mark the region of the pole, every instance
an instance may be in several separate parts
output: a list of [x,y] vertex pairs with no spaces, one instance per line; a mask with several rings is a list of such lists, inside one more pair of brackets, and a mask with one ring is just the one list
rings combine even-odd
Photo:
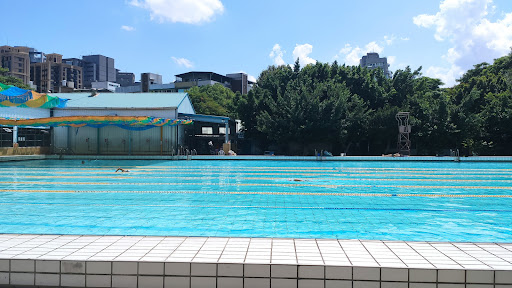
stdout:
[[225,124],[225,143],[228,143],[229,141],[229,120],[227,120]]
[[12,136],[13,134],[12,138],[13,137],[12,141],[13,143],[13,147],[15,147],[15,149],[18,145],[18,126],[13,126],[13,131]]
[[163,155],[163,126],[160,126],[160,155]]

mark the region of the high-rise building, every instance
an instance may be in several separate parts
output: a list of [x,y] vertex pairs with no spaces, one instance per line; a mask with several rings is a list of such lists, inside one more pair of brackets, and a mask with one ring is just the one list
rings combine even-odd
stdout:
[[152,73],[143,73],[141,74],[142,92],[149,92],[150,90],[150,85],[157,84],[162,84],[162,76],[158,74]]
[[116,82],[122,87],[124,87],[133,86],[135,82],[135,74],[130,72],[120,72],[117,68],[116,70]]
[[116,82],[116,70],[114,66],[114,59],[112,58],[101,55],[90,55],[82,57],[83,63],[82,63],[84,82],[84,87],[89,88],[91,87],[91,82]]
[[18,46],[14,47],[8,46],[0,46],[0,63],[1,67],[9,69],[8,74],[19,79],[23,81],[24,84],[29,84],[30,78],[30,57],[29,53],[31,48],[27,47]]
[[390,77],[390,74],[388,69],[389,65],[387,62],[387,58],[385,57],[380,58],[378,53],[367,53],[367,55],[362,57],[360,60],[360,65],[361,67],[365,67],[371,69],[375,69],[379,68],[382,69],[386,77]]
[[82,67],[75,65],[64,63],[62,61],[62,55],[53,53],[55,54],[46,54],[46,61],[41,63],[31,63],[30,78],[37,87],[37,91],[43,93],[50,91],[54,93],[57,93],[61,91],[63,87],[77,89],[82,89]]

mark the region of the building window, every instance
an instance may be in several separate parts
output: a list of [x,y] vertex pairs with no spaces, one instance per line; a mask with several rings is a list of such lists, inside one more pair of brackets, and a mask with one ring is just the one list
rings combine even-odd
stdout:
[[202,134],[212,135],[213,133],[213,127],[202,127]]
[[[219,134],[224,134],[225,136],[226,132],[226,127],[219,127]],[[228,134],[230,132],[229,128],[228,130]]]

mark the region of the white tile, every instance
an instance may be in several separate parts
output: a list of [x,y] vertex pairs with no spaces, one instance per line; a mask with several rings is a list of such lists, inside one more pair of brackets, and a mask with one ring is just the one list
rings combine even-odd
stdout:
[[85,272],[85,262],[83,261],[61,261],[61,273],[67,273],[80,274],[84,274]]
[[111,287],[111,283],[112,279],[111,280],[111,275],[86,275],[86,286],[89,287]]
[[403,282],[408,281],[408,269],[388,268],[381,268],[381,280],[384,281],[401,281]]
[[80,287],[85,287],[85,275],[70,275],[62,274],[61,277],[61,286]]
[[325,275],[324,274],[324,267],[323,265],[321,266],[299,266],[298,269],[298,276],[299,278],[308,279],[323,279]]
[[162,262],[139,262],[139,272],[138,270],[139,275],[164,275],[164,263]]
[[466,284],[466,288],[494,288],[494,285],[477,284]]
[[297,288],[297,280],[295,279],[271,279],[271,287],[274,288]]
[[297,278],[297,266],[295,265],[271,265],[271,277],[273,278],[277,277],[278,278]]
[[127,288],[136,288],[137,286],[137,276],[129,276],[113,275],[112,278],[112,286],[122,288],[120,287]]
[[165,277],[164,282],[164,288],[190,288],[190,277]]
[[10,273],[10,284],[13,285],[34,285],[34,273]]
[[36,260],[35,266],[36,272],[53,273],[59,273],[60,271],[60,261],[40,260]]
[[381,287],[379,288],[408,288],[408,283],[392,282],[381,282]]
[[353,284],[353,288],[380,288],[380,282],[361,281],[354,281]]
[[112,274],[121,275],[137,275],[138,271],[137,270],[137,262],[113,262],[113,269]]
[[436,284],[432,283],[409,283],[409,288],[436,288]]
[[353,270],[353,279],[356,280],[380,280],[380,268],[376,268],[358,267],[354,267]]
[[9,273],[4,273],[0,272],[0,285],[8,285],[9,283]]
[[214,277],[191,277],[191,287],[196,288],[215,288],[216,286],[216,278]]
[[238,288],[243,287],[243,278],[239,278],[223,277],[218,277],[217,280],[217,288]]
[[270,265],[258,264],[244,264],[244,277],[270,277]]
[[236,276],[243,277],[244,273],[243,268],[244,270],[243,264],[218,264],[218,276]]
[[35,274],[35,285],[46,286],[59,286],[60,284],[60,275],[58,274]]
[[255,288],[270,287],[270,279],[268,278],[244,278],[244,288]]
[[192,263],[191,266],[191,275],[196,276],[216,276],[217,274],[217,264],[208,264]]
[[324,288],[324,280],[303,279],[299,279],[298,282],[298,288]]
[[111,267],[112,263],[110,262],[90,261],[86,263],[86,273],[89,274],[111,274],[112,270]]
[[138,287],[153,288],[163,288],[164,277],[162,276],[139,276],[138,279]]
[[445,283],[441,283],[439,284],[438,284],[437,288],[465,288],[465,284],[453,284],[455,283],[449,284]]
[[466,273],[466,283],[493,283],[494,279],[494,271],[490,270],[467,270]]
[[325,269],[325,275],[326,279],[349,280],[353,279],[352,278],[352,267],[334,266],[326,266]]
[[410,269],[409,272],[409,281],[414,282],[436,282],[437,278],[437,275],[436,270],[426,269]]
[[325,280],[325,288],[352,288],[352,281],[342,280]]
[[185,276],[190,276],[191,269],[190,268],[191,263],[165,263],[165,275]]
[[35,266],[34,260],[11,260],[11,272],[34,272]]
[[438,282],[441,283],[465,283],[465,271],[463,270],[438,270]]
[[495,282],[496,284],[500,283],[512,284],[512,271],[495,271]]

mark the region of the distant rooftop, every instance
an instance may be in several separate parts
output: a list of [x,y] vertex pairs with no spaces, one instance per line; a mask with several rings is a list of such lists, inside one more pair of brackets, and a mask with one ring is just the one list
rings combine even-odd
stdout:
[[163,108],[178,107],[185,102],[189,102],[188,95],[187,93],[100,93],[94,97],[89,97],[92,93],[56,93],[52,96],[57,96],[61,98],[69,99],[65,108],[146,108]]

